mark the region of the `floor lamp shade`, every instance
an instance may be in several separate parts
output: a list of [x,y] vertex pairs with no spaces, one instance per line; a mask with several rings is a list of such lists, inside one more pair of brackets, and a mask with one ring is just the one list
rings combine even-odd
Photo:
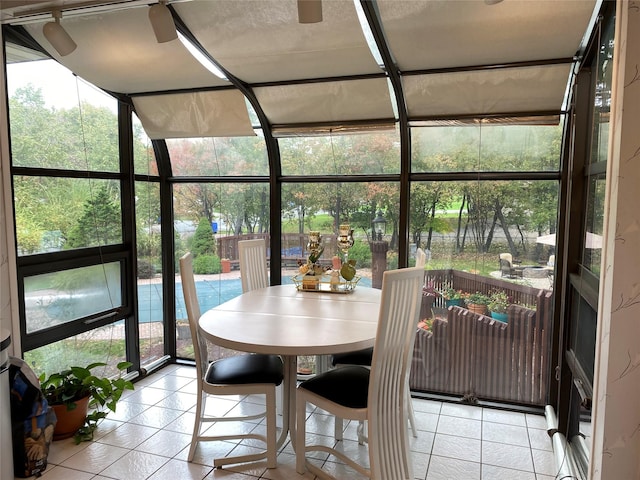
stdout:
[[322,22],[323,18],[322,11],[322,0],[297,0],[298,15],[298,19],[299,23],[317,23]]
[[59,13],[57,17],[54,12],[55,21],[46,23],[43,28],[43,34],[50,43],[61,56],[65,56],[73,52],[77,48],[76,44],[59,22]]
[[165,43],[177,39],[177,33],[171,12],[164,2],[161,2],[150,7],[148,15],[158,43]]

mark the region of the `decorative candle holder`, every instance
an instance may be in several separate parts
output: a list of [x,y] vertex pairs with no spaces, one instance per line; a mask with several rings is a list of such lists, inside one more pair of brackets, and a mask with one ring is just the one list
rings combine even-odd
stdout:
[[321,235],[319,231],[310,231],[309,235],[307,247],[309,252],[308,263],[311,265],[315,264],[319,259],[323,252],[324,248],[321,243]]
[[350,248],[354,245],[353,232],[349,224],[341,224],[339,227],[339,233],[337,243],[339,249],[344,256],[343,263],[346,263],[348,260],[348,252]]
[[321,236],[320,232],[316,231],[310,231],[309,234],[307,247],[310,253],[311,252],[316,251],[319,249],[320,245]]

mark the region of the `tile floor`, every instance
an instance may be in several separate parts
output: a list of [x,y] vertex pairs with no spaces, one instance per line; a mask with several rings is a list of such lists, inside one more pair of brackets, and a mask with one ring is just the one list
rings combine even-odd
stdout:
[[[248,480],[263,479],[278,480],[315,479],[309,472],[302,477],[296,473],[293,450],[287,441],[278,456],[278,469],[268,470],[263,462],[212,469],[212,457],[226,454],[234,448],[250,450],[250,446],[221,442],[200,444],[193,463],[186,462],[194,416],[193,409],[196,403],[195,367],[172,365],[137,383],[135,391],[129,393],[118,405],[116,414],[111,414],[100,426],[93,441],[75,445],[72,439],[54,442],[49,453],[49,466],[41,479],[46,480],[119,479],[124,480],[172,480],[207,479]],[[426,480],[552,480],[557,472],[544,417],[535,415],[501,411],[486,408],[413,399],[419,432],[418,439],[410,436],[414,478]],[[333,436],[333,419],[319,412],[312,412],[307,431],[320,435]],[[355,441],[355,424],[347,424],[343,447],[354,457],[367,458],[366,448]],[[340,480],[360,480],[362,476],[335,462],[319,459],[315,463],[322,464]],[[221,398],[215,408],[250,408],[255,399],[231,400]]]

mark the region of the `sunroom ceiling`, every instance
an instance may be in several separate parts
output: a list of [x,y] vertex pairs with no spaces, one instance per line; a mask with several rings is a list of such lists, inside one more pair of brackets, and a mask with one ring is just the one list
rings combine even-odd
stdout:
[[353,0],[324,0],[323,5],[323,22],[308,24],[298,24],[296,0],[226,0],[208,1],[179,2],[174,5],[176,12],[212,56],[233,75],[247,83],[274,82],[377,73],[382,71],[373,59],[361,30],[354,5]]
[[492,6],[481,0],[377,0],[382,21],[391,50],[401,71],[468,67],[476,65],[495,65],[526,61],[538,61],[571,57],[576,53],[594,9],[595,1],[571,0],[505,0]]
[[43,35],[43,22],[24,25],[29,34],[55,58],[72,71],[91,83],[109,91],[126,94],[132,94],[144,92],[158,92],[225,85],[229,83],[213,75],[200,64],[179,41],[158,44],[148,19],[148,7],[128,9],[82,16],[63,17],[61,24],[78,46],[75,51],[64,57],[60,57]]
[[[354,122],[387,123],[396,116],[397,104],[384,72],[395,71],[399,76],[408,120],[469,116],[548,113],[561,111],[570,80],[573,56],[578,53],[592,18],[596,0],[563,0],[547,1],[505,0],[493,6],[482,0],[376,0],[382,34],[395,65],[378,66],[359,23],[356,7],[351,0],[323,0],[323,22],[315,24],[298,24],[296,0],[179,0],[168,2],[178,20],[228,75],[231,81],[220,79],[201,66],[178,40],[158,45],[148,19],[148,6],[137,1],[113,3],[113,11],[82,9],[67,11],[73,3],[92,4],[67,0],[39,2],[46,9],[55,4],[64,6],[62,25],[79,46],[73,53],[61,58],[42,35],[42,25],[51,19],[47,14],[22,16],[27,9],[35,10],[35,2],[11,2],[11,8],[2,7],[2,23],[23,24],[28,33],[53,57],[85,79],[109,91],[131,96],[144,126],[156,136],[246,135],[250,128],[241,96],[223,94],[223,85],[252,94],[270,126],[340,125]],[[197,123],[169,121],[174,114]],[[208,95],[193,95],[191,90],[208,89]],[[223,126],[225,111],[235,120]],[[190,113],[177,114],[181,108]]]

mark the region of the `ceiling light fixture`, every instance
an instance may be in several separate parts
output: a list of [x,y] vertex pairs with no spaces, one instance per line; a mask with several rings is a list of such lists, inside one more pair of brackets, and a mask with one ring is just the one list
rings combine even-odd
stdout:
[[180,41],[187,49],[196,60],[202,64],[205,68],[218,77],[224,80],[228,80],[224,72],[214,63],[208,58],[204,55],[200,49],[185,36],[178,32],[177,34]]
[[61,10],[53,10],[52,15],[54,19],[54,22],[49,22],[44,25],[43,29],[43,33],[48,42],[53,46],[60,56],[65,56],[73,52],[77,47],[77,45],[62,26],[60,22],[62,15]]
[[322,22],[323,18],[322,11],[322,0],[297,0],[298,16],[298,21],[303,24],[310,23],[317,23]]
[[502,2],[504,0],[484,0],[485,4],[488,5],[494,5]]
[[166,0],[160,0],[160,2],[151,6],[148,13],[149,19],[154,31],[158,43],[165,43],[174,40],[178,38],[176,29],[171,12],[166,4]]

